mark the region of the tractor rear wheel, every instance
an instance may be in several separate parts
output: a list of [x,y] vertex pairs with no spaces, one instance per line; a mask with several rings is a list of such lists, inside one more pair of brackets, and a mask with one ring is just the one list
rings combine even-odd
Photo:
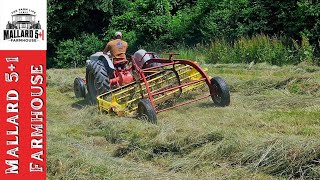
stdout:
[[138,114],[138,118],[144,120],[146,120],[154,124],[157,124],[157,120],[156,113],[149,99],[143,99],[139,101],[138,106],[138,111],[137,109]]
[[107,71],[106,70],[102,61],[100,60],[96,60],[98,61],[92,61],[87,65],[86,72],[86,77],[88,93],[88,101],[89,99],[90,103],[95,104],[97,103],[97,101],[96,97],[101,94],[108,92],[110,89],[110,82]]
[[221,107],[228,106],[230,103],[230,93],[229,89],[227,85],[223,79],[219,77],[216,77],[211,79],[211,84],[214,89],[211,90],[211,95],[212,99],[216,105],[221,106]]
[[77,77],[76,77],[74,81],[74,89],[75,97],[78,98],[84,98],[86,94],[86,90],[85,85],[82,79],[83,78]]

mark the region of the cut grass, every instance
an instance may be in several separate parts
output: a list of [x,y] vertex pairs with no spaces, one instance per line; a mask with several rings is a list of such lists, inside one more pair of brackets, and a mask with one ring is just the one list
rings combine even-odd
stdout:
[[77,76],[84,77],[85,69],[48,69],[47,106],[48,165],[47,172],[48,179],[149,179],[256,179],[289,178],[319,178],[320,172],[319,160],[320,156],[320,68],[305,65],[280,67],[263,64],[250,65],[240,64],[222,65],[202,65],[209,68],[210,76],[220,76],[225,78],[231,90],[231,106],[223,108],[214,106],[211,99],[205,100],[166,112],[158,114],[159,124],[155,125],[134,119],[114,117],[99,113],[96,106],[87,106],[85,101],[74,97],[73,90],[73,79]]

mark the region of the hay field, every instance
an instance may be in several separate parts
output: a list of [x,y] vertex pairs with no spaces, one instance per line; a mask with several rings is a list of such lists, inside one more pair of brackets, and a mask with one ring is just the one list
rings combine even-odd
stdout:
[[225,64],[209,65],[203,64],[202,67],[207,67],[211,76],[219,76],[225,79],[231,90],[231,106],[223,108],[214,106],[210,98],[202,101],[158,114],[158,125],[151,124],[130,118],[112,117],[99,113],[97,107],[87,105],[85,101],[74,97],[73,90],[73,79],[77,76],[85,77],[85,69],[48,69],[47,74],[47,179],[205,179],[287,179],[292,178],[303,179],[320,178],[320,68],[301,64],[297,66],[287,66],[281,67],[264,64],[247,65],[243,64]]

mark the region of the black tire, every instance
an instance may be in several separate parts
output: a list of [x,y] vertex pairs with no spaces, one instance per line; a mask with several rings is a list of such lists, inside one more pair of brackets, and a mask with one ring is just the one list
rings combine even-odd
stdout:
[[230,105],[230,93],[229,89],[227,85],[223,79],[219,77],[216,77],[211,79],[212,88],[215,88],[211,90],[211,95],[212,99],[216,105],[223,107]]
[[144,120],[146,120],[154,124],[157,124],[157,120],[156,113],[149,99],[143,99],[139,101],[138,106],[138,111],[137,109],[138,114],[138,118]]
[[82,79],[83,78],[77,77],[76,77],[74,81],[74,89],[75,97],[78,98],[84,98],[86,94],[86,90],[85,85]]
[[88,95],[88,99],[92,104],[96,104],[98,102],[97,101],[96,97],[101,94],[108,92],[110,89],[110,82],[108,74],[106,70],[102,61],[100,60],[96,60],[98,61],[92,61],[87,65],[86,72],[86,76]]

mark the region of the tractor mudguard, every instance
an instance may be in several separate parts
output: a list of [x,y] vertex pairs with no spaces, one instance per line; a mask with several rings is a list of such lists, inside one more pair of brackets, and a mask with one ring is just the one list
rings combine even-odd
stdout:
[[134,58],[134,60],[139,67],[142,68],[143,68],[144,64],[152,58],[153,57],[149,54],[145,54],[148,52],[142,49],[141,49],[137,51],[136,51],[133,56]]
[[109,77],[112,78],[113,78],[113,73],[115,69],[113,63],[109,57],[108,55],[103,54],[99,56],[98,60],[101,60],[103,63],[107,71]]

